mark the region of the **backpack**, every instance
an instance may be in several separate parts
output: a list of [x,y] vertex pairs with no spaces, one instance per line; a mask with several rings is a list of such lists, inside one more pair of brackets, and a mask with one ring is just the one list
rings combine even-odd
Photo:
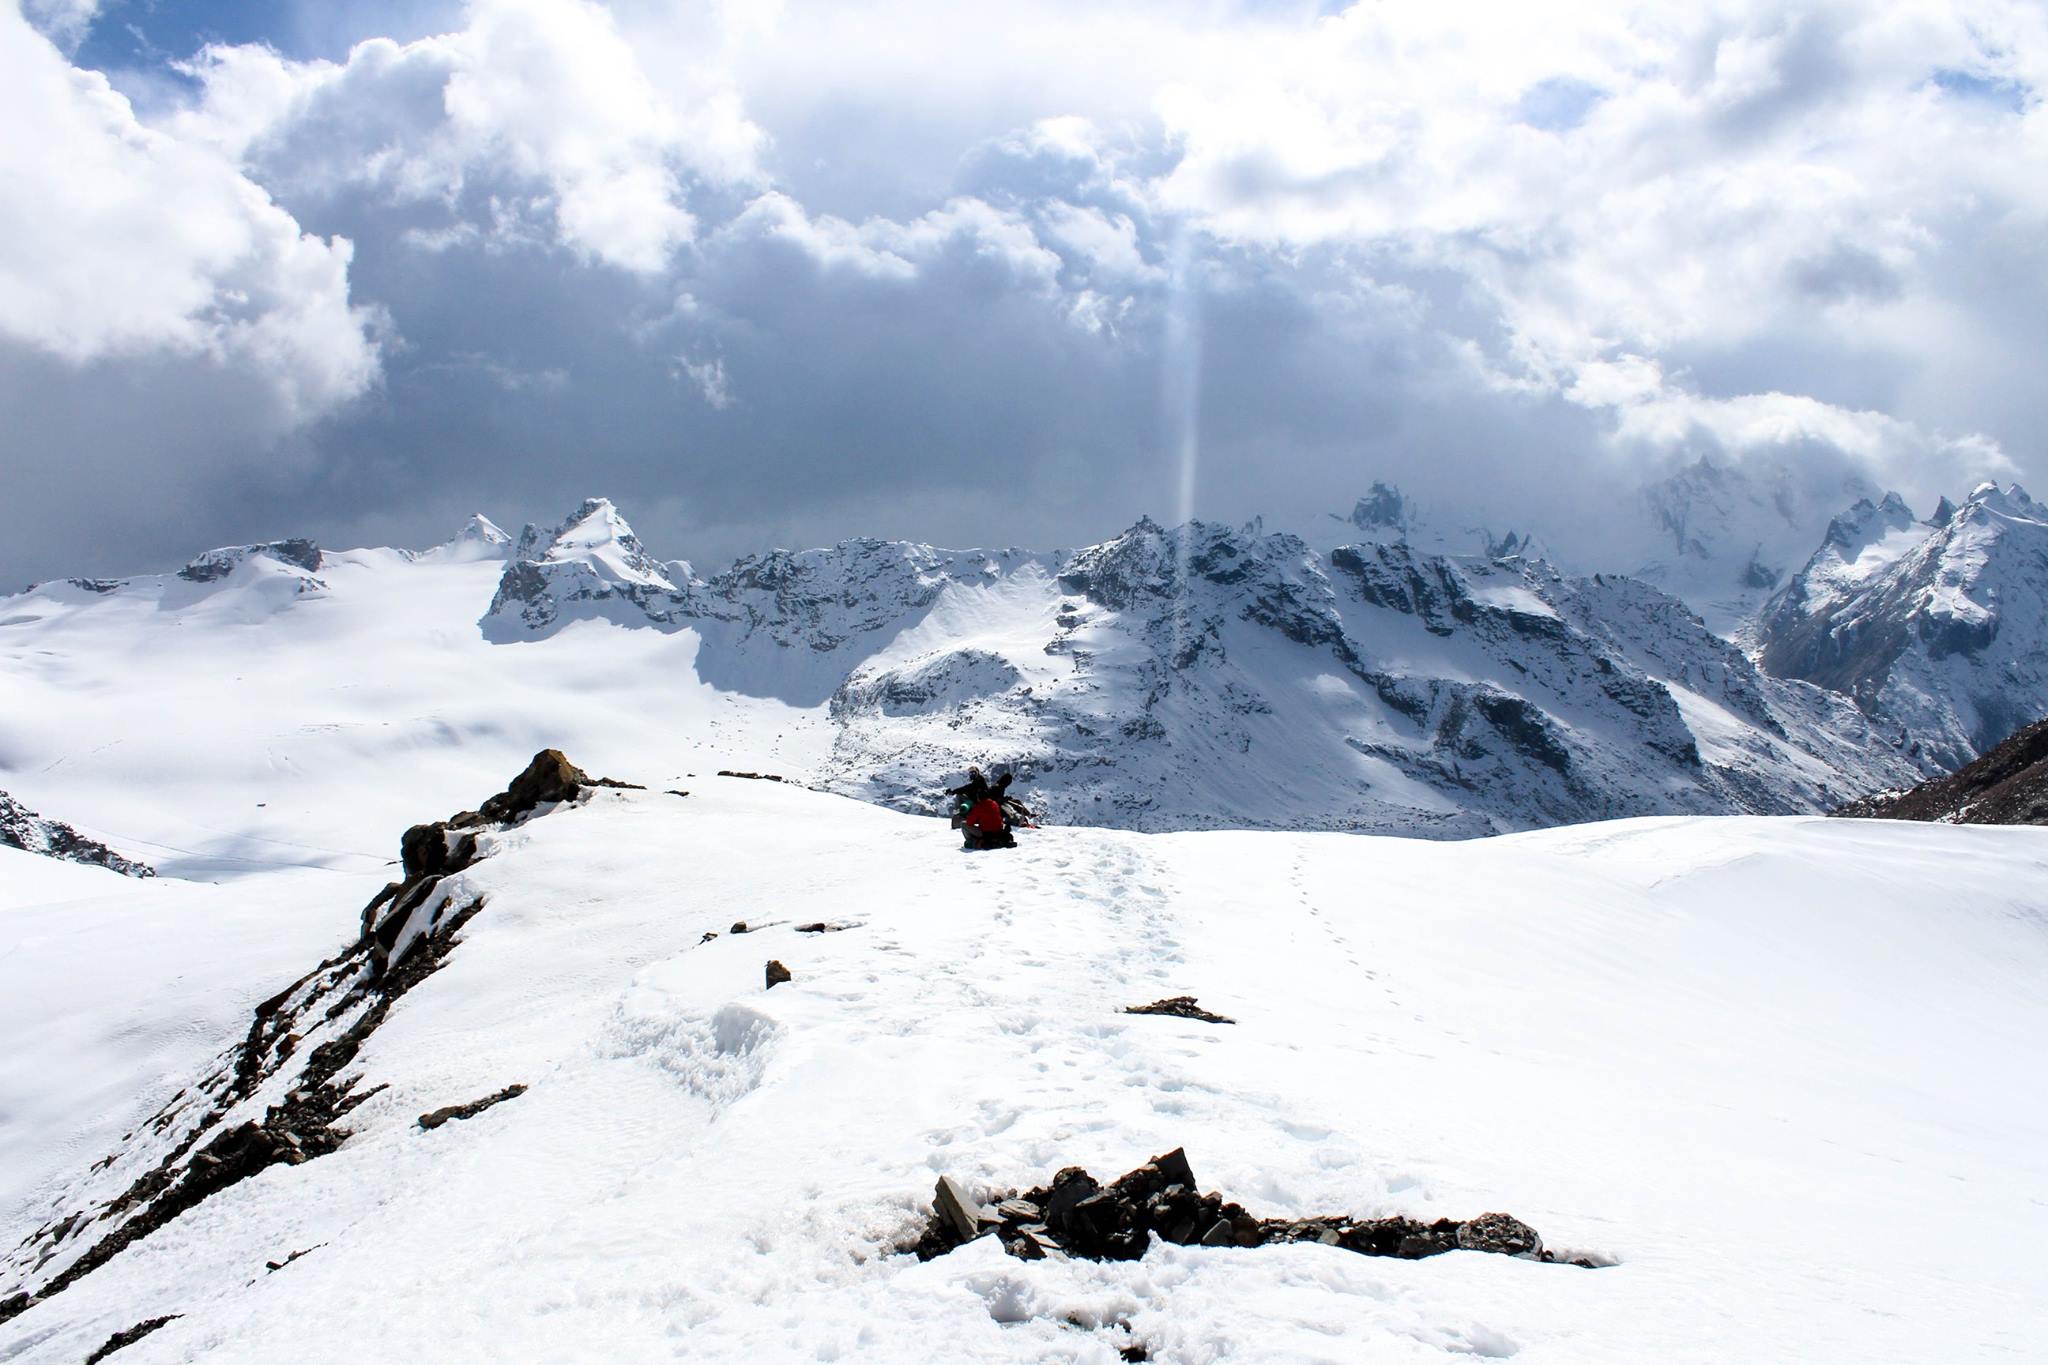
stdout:
[[1001,833],[1007,826],[1000,804],[990,798],[983,798],[974,805],[967,815],[965,823],[971,828],[985,834]]

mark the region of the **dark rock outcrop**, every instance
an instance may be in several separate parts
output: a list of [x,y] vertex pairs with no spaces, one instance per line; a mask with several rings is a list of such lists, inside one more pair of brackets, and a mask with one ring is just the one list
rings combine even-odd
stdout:
[[130,1346],[183,1315],[170,1314],[141,1322],[116,1333],[86,1358],[84,1365],[98,1365],[116,1352]]
[[1979,758],[1951,773],[1908,788],[1878,793],[1846,804],[1832,813],[1846,817],[1894,819],[1964,824],[2023,825],[2048,824],[2048,719],[2023,728]]
[[778,960],[769,960],[765,966],[765,989],[771,989],[775,986],[793,980],[792,974],[788,968]]
[[1125,1007],[1122,1013],[1137,1015],[1159,1015],[1177,1017],[1218,1024],[1235,1024],[1234,1019],[1216,1014],[1201,1008],[1195,996],[1180,996],[1162,999],[1146,1005]]
[[[628,785],[587,776],[554,750],[544,750],[502,791],[473,811],[408,830],[400,844],[405,878],[386,887],[363,909],[357,941],[256,1007],[246,1034],[198,1084],[181,1091],[94,1170],[127,1183],[112,1190],[87,1181],[83,1204],[34,1232],[1,1263],[19,1288],[0,1299],[0,1323],[67,1287],[130,1245],[223,1189],[278,1165],[296,1165],[336,1150],[349,1137],[343,1118],[382,1087],[366,1087],[352,1064],[398,1000],[441,966],[484,903],[455,878],[481,856],[478,835],[516,825],[551,803],[572,802],[590,787]],[[259,1092],[283,1098],[259,1105]],[[478,1105],[511,1098],[503,1091]]]
[[296,538],[273,542],[211,550],[195,558],[178,571],[178,577],[194,583],[214,582],[226,578],[239,566],[251,558],[264,557],[310,574],[319,571],[323,555],[317,544],[309,539]]
[[1102,1260],[1138,1260],[1155,1237],[1179,1245],[1250,1247],[1291,1242],[1315,1242],[1366,1255],[1419,1259],[1461,1249],[1592,1267],[1596,1261],[1546,1251],[1536,1230],[1505,1213],[1487,1213],[1469,1220],[1441,1219],[1428,1223],[1402,1217],[1362,1219],[1341,1215],[1294,1219],[1259,1218],[1215,1193],[1200,1193],[1184,1151],[1177,1148],[1103,1186],[1081,1167],[1064,1168],[1046,1185],[1022,1193],[1007,1191],[992,1206],[976,1201],[951,1177],[938,1182],[933,1215],[911,1251],[927,1260],[990,1232],[998,1236],[1008,1252],[1025,1260],[1067,1255]]
[[64,860],[99,866],[124,875],[138,878],[156,876],[155,870],[147,864],[119,853],[61,821],[44,817],[4,792],[0,792],[0,844]]
[[421,1115],[416,1122],[421,1130],[430,1131],[450,1121],[471,1118],[498,1104],[524,1094],[528,1088],[523,1084],[513,1084],[480,1099],[466,1103],[440,1108]]

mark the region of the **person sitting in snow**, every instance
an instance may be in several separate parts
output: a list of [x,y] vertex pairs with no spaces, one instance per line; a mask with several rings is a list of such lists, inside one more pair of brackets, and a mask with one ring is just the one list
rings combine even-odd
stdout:
[[947,789],[945,794],[956,799],[952,811],[952,828],[961,828],[968,811],[979,802],[990,795],[992,790],[979,767],[969,767],[967,781],[958,787]]
[[1017,845],[1001,803],[993,795],[984,795],[969,808],[964,819],[964,848],[973,849],[1012,848]]

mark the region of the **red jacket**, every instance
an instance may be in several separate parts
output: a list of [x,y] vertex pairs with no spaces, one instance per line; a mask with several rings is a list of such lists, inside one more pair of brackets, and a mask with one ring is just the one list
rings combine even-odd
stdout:
[[984,798],[975,804],[970,810],[964,822],[968,827],[985,834],[1001,833],[1006,827],[1006,821],[1000,806],[994,799]]

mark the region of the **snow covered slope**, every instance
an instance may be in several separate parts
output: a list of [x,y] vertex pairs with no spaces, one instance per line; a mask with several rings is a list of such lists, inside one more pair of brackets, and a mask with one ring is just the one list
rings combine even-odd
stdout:
[[224,574],[197,582],[182,574],[47,584],[0,602],[0,788],[173,877],[235,878],[281,867],[318,867],[337,877],[385,875],[391,834],[426,810],[454,810],[548,745],[566,746],[600,769],[631,765],[667,786],[688,786],[701,752],[744,767],[805,772],[819,763],[831,740],[823,716],[697,681],[695,637],[581,624],[509,650],[484,641],[476,627],[506,568],[503,535],[480,521],[435,551],[316,549],[289,563],[262,547],[204,555],[198,564],[228,563]]
[[1907,730],[1930,766],[1941,772],[1960,765],[2024,725],[2048,714],[2048,511],[2015,485],[2004,489],[1981,484],[1959,508],[1944,500],[1934,519],[1918,524],[1894,495],[1880,504],[1860,503],[1831,526],[1827,543],[1767,607],[1760,626],[1761,662],[1777,676],[1806,679],[1854,697],[1867,713]]
[[[2022,1359],[2048,1334],[2039,1210],[2048,1196],[2048,1099],[2011,1070],[2048,1030],[2048,928],[2037,893],[2048,833],[1820,820],[1649,820],[1449,845],[1308,834],[1043,830],[1012,854],[960,855],[939,823],[776,784],[724,779],[676,795],[604,791],[491,835],[479,861],[443,880],[449,903],[483,901],[343,1070],[365,1095],[338,1150],[232,1184],[0,1327],[0,1360],[73,1363],[130,1324],[177,1315],[115,1358],[123,1365],[184,1361],[1111,1360],[1135,1342],[1160,1361],[1501,1358],[1532,1362]],[[1109,1174],[1184,1145],[1200,1180],[1266,1214],[1515,1212],[1556,1246],[1618,1260],[1596,1271],[1469,1253],[1399,1263],[1314,1245],[1244,1249],[1158,1246],[1136,1263],[1020,1262],[987,1239],[925,1264],[888,1251],[917,1232],[940,1173],[980,1189],[1037,1183],[1069,1163]],[[289,967],[235,953],[174,955],[188,987],[156,997],[101,979],[67,944],[31,940],[0,958],[0,1000],[73,1021],[38,1054],[39,1067],[157,1081],[147,1047],[209,989],[247,1002],[346,946],[354,899],[321,910],[334,931]],[[109,1176],[77,1162],[7,1214],[5,1246],[104,1195]],[[163,1083],[136,1085],[120,1160],[148,1163],[168,1137],[134,1125],[167,1096]],[[1185,992],[1241,1022],[1233,1026],[1119,1014],[1120,1007]],[[77,1249],[61,1241],[50,1261],[13,1253],[0,1292],[43,1285]],[[473,1117],[423,1131],[418,1116],[518,1085],[529,1089]],[[224,1050],[247,1026],[209,1015],[191,1025]],[[0,1070],[0,1113],[34,1080]],[[299,1065],[346,1015],[300,1039]],[[795,979],[764,991],[770,957]]]

